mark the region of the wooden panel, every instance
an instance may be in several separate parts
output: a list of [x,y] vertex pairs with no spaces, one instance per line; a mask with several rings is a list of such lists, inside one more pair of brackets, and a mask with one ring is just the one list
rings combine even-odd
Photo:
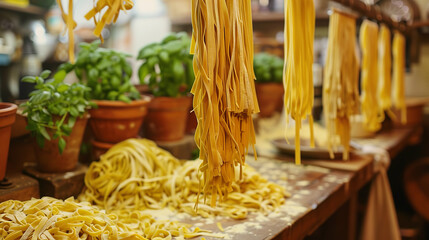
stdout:
[[8,200],[18,200],[22,201],[29,200],[32,198],[39,198],[39,186],[37,180],[22,174],[14,174],[12,175],[6,175],[7,179],[13,184],[9,188],[3,189],[0,188],[0,202]]
[[40,188],[40,197],[49,196],[54,197],[60,199],[65,199],[72,196],[76,197],[81,192],[84,185],[84,178],[87,168],[86,166],[79,164],[78,165],[75,170],[64,173],[43,173],[38,171],[35,166],[29,166],[25,167],[24,172],[34,178],[39,182]]

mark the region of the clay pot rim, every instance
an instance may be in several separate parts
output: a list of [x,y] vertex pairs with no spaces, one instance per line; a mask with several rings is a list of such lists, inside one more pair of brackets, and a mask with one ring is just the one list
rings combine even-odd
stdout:
[[113,143],[110,143],[97,141],[95,140],[91,140],[91,142],[93,145],[94,146],[98,148],[107,149],[111,148],[117,144]]
[[128,103],[121,101],[102,100],[91,100],[99,106],[108,107],[116,107],[120,108],[127,107],[132,107],[148,105],[151,100],[151,98],[147,96],[143,96],[142,94],[142,99],[134,100],[129,103]]
[[18,108],[16,104],[3,102],[0,102],[0,116],[8,115],[9,114],[13,114],[11,113],[16,112],[17,108]]
[[192,96],[171,97],[165,97],[161,96],[159,97],[154,97],[150,103],[149,102],[148,108],[152,111],[166,111],[164,110],[173,111],[177,111],[188,110],[190,106],[187,106],[187,105],[189,101],[192,108]]

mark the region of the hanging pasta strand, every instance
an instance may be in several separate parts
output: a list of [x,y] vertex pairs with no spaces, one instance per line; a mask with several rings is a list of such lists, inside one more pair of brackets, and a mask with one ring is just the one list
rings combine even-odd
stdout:
[[378,70],[377,66],[378,54],[378,45],[373,43],[374,39],[378,39],[378,25],[375,23],[368,20],[364,20],[360,29],[360,43],[362,54],[361,81],[361,110],[363,117],[363,122],[364,126],[368,131],[375,132],[381,128],[381,123],[383,119],[383,115],[377,98],[378,80]]
[[333,149],[337,144],[337,136],[339,136],[341,145],[343,146],[343,160],[349,159],[350,125],[350,116],[358,113],[359,101],[358,83],[359,69],[359,64],[355,48],[356,46],[356,21],[354,17],[340,12],[334,9],[330,17],[327,54],[324,73],[325,76],[323,86],[323,101],[325,122],[328,134],[327,144],[330,151],[331,158],[334,158]]
[[193,108],[197,118],[198,124],[195,135],[196,143],[200,150],[200,157],[203,161],[199,169],[204,173],[204,178],[202,183],[204,196],[211,194],[211,205],[215,206],[218,196],[222,197],[232,190],[231,185],[234,180],[234,166],[243,164],[249,147],[255,145],[255,140],[252,114],[259,112],[254,85],[253,60],[253,37],[250,1],[230,0],[209,1],[199,0],[192,0],[192,19],[193,31],[191,51],[194,55],[194,63],[195,81],[191,92],[194,96]]
[[312,70],[313,58],[313,45],[315,26],[315,12],[313,0],[303,0],[299,1],[293,0],[285,0],[285,28],[284,32],[285,36],[285,62],[284,67],[283,82],[285,90],[284,103],[287,122],[290,117],[295,120],[295,160],[296,164],[301,164],[300,149],[300,135],[301,121],[308,117],[310,126],[311,145],[314,147],[312,108],[313,108],[314,95]]
[[[129,10],[133,7],[133,0],[94,0],[94,5],[93,9],[88,12],[85,16],[86,20],[93,18],[95,24],[94,35],[98,37],[103,41],[101,33],[106,24],[115,23],[119,15],[120,11],[124,11]],[[59,6],[62,13],[62,18],[66,25],[69,39],[69,58],[71,63],[74,63],[74,35],[73,31],[77,25],[73,18],[73,0],[68,0],[68,14],[66,14],[62,5],[62,0],[56,0]],[[106,7],[107,9],[104,13],[99,22],[95,16],[101,15],[101,13]]]
[[389,29],[386,25],[382,24],[380,28],[378,43],[378,53],[379,51],[378,60],[378,72],[379,76],[378,95],[378,100],[382,113],[386,112],[390,117],[394,117],[391,110],[392,105],[391,92],[391,69],[392,65],[391,60],[392,62],[391,55],[391,34]]
[[401,114],[401,123],[404,124],[407,122],[405,98],[405,82],[404,84],[405,78],[405,39],[403,35],[399,32],[395,30],[393,41],[393,63],[394,61],[393,70],[393,103],[395,108],[400,110]]

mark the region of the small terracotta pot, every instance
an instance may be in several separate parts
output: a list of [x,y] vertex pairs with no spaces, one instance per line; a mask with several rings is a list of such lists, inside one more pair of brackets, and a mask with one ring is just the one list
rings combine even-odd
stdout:
[[114,146],[114,144],[108,143],[99,142],[94,140],[92,142],[91,140],[92,146],[92,156],[93,160],[97,160],[101,157],[100,156],[107,152],[110,148]]
[[283,105],[284,88],[282,83],[256,83],[255,88],[260,109],[259,117],[269,117],[273,115],[276,110],[281,110]]
[[192,103],[192,97],[187,96],[178,98],[166,97],[156,97],[149,103],[149,111],[144,125],[145,137],[157,141],[174,141],[182,139],[185,134],[186,125],[190,107]]
[[[85,129],[89,116],[88,114],[81,118],[77,118],[74,126],[70,135],[63,138],[66,142],[66,146],[61,155],[58,148],[58,139],[53,139],[50,141],[45,140],[44,147],[40,148],[36,141],[34,141],[34,146],[36,157],[37,167],[39,171],[44,172],[52,173],[65,172],[70,171],[76,168],[78,162],[80,149]],[[52,138],[52,134],[50,133],[50,134]]]
[[11,127],[15,120],[16,116],[17,106],[11,103],[0,103],[0,181],[4,179],[6,172],[7,161],[10,141],[11,133]]
[[91,117],[89,124],[94,135],[95,140],[106,143],[117,143],[127,139],[136,137],[147,113],[147,106],[149,102],[149,97],[144,97],[143,99],[132,101],[131,103],[127,103],[120,101],[115,101],[93,100],[99,107],[94,109],[89,110]]

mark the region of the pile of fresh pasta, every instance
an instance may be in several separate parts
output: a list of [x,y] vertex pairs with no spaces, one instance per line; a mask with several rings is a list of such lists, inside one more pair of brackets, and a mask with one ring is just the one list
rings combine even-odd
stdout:
[[268,181],[253,169],[246,165],[244,169],[243,177],[232,184],[233,191],[228,195],[217,206],[212,207],[201,200],[198,210],[194,209],[195,203],[198,199],[201,189],[199,181],[202,176],[198,169],[202,161],[179,161],[166,151],[159,148],[154,142],[144,139],[129,139],[114,146],[98,161],[91,164],[85,177],[85,188],[77,200],[70,198],[65,201],[47,197],[40,199],[33,199],[25,202],[10,200],[0,204],[0,235],[2,239],[142,239],[169,239],[180,236],[186,238],[190,238],[198,236],[220,236],[197,228],[191,229],[190,225],[168,220],[157,220],[143,210],[168,208],[174,211],[187,213],[193,216],[212,217],[219,215],[239,219],[245,219],[250,212],[270,213],[283,204],[288,194],[283,187]]
[[175,222],[165,221],[157,221],[150,215],[134,212],[125,214],[111,213],[107,213],[103,210],[86,202],[77,202],[72,198],[64,200],[60,200],[48,197],[44,197],[41,199],[34,199],[22,202],[14,200],[6,201],[0,204],[0,238],[5,240],[24,239],[36,239],[63,240],[76,239],[80,240],[91,239],[125,239],[129,240],[164,239],[172,239],[172,237],[182,236],[186,238],[190,238],[206,234],[210,234],[197,228],[193,231],[189,230],[188,225]]
[[[146,139],[130,139],[116,145],[101,157],[100,161],[92,163],[85,177],[85,189],[78,199],[89,202],[109,211],[120,209],[135,210],[170,208],[174,210],[204,217],[212,217],[218,215],[227,216],[236,219],[245,219],[249,212],[259,212],[267,214],[282,205],[288,195],[283,187],[268,181],[250,167],[245,165],[241,181],[237,173],[232,184],[233,191],[227,195],[214,208],[199,198],[201,173],[198,168],[202,160],[188,161],[179,161],[166,151],[157,147],[155,143]],[[196,203],[200,204],[198,210],[193,209]]]

